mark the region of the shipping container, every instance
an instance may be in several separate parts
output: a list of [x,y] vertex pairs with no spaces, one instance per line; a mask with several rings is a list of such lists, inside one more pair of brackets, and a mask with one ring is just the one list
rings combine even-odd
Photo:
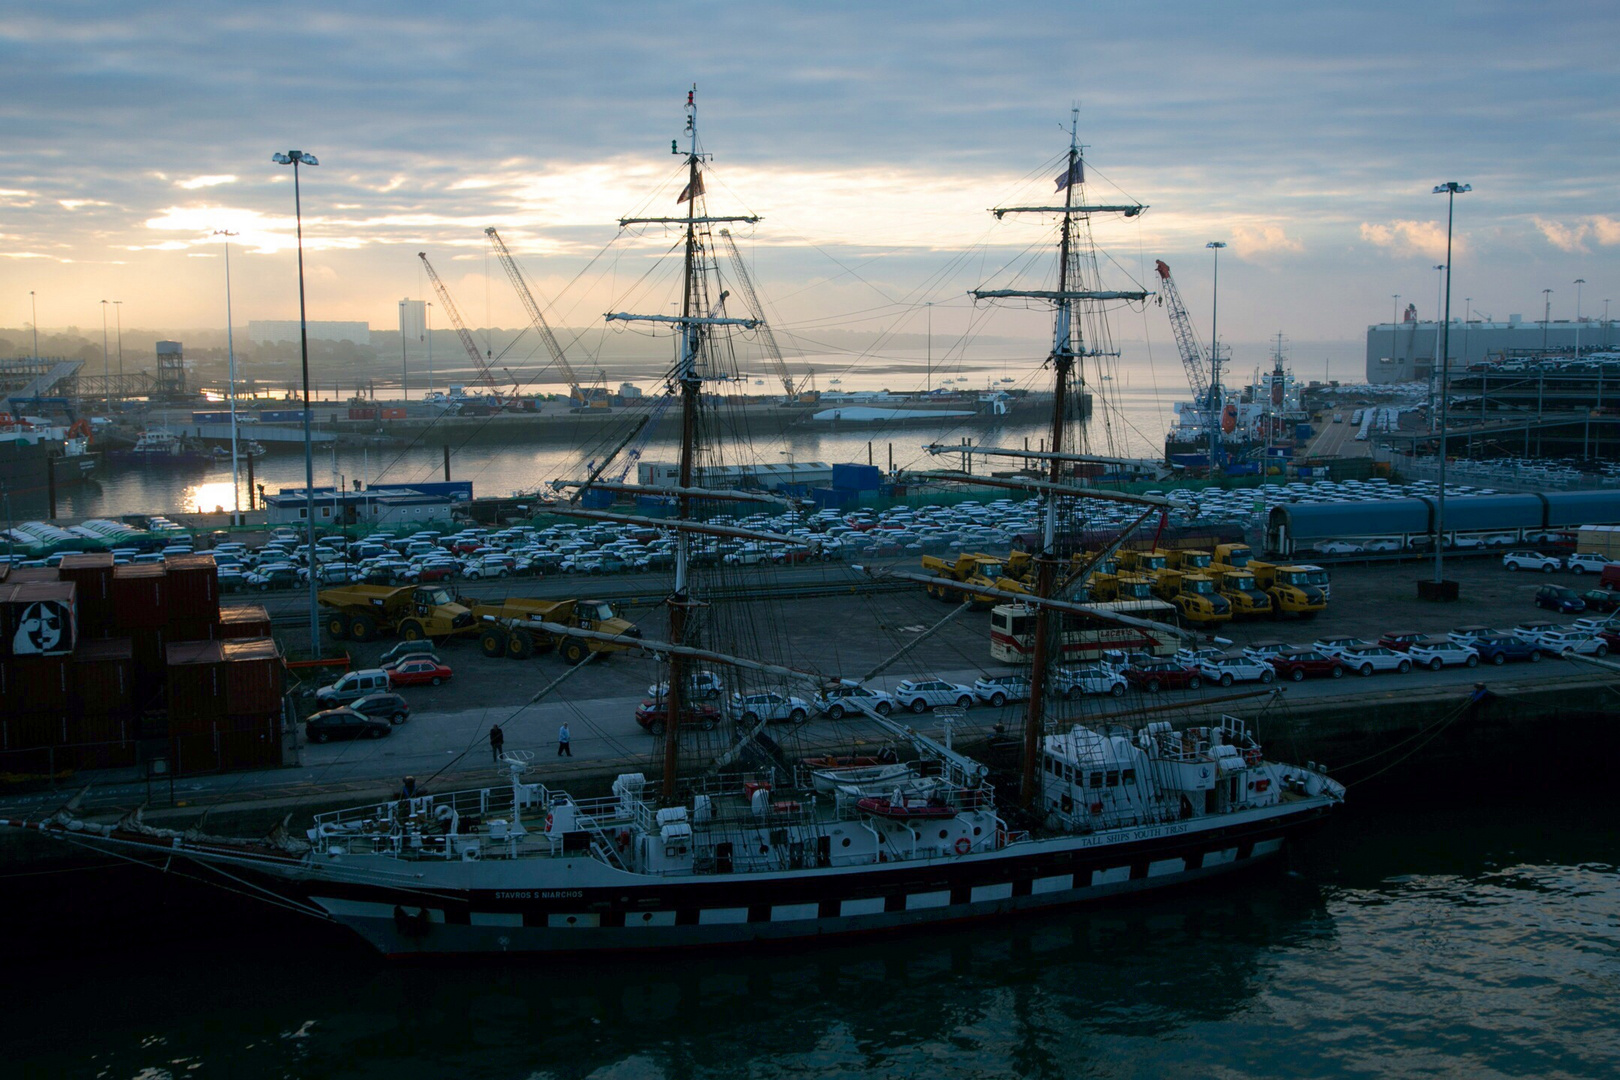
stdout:
[[199,553],[167,556],[163,564],[166,573],[168,593],[168,614],[171,625],[179,620],[206,620],[209,624],[217,622],[219,614],[219,586],[217,565],[212,554]]
[[134,706],[135,690],[133,644],[128,638],[83,639],[73,655],[69,676],[69,701],[74,717],[98,717],[131,710]]
[[352,421],[365,421],[376,420],[378,417],[378,409],[374,408],[356,407],[350,407],[347,411],[347,418]]
[[[302,423],[305,417],[305,410],[296,409],[278,410],[260,411],[259,416],[260,422],[271,423]],[[311,420],[313,421],[313,410],[309,410]]]
[[882,471],[875,466],[849,463],[834,463],[832,467],[831,487],[835,489],[854,491],[876,491],[882,483]]
[[248,638],[268,638],[271,634],[271,619],[265,607],[251,604],[224,606],[220,610],[217,638],[226,640]]
[[24,751],[42,747],[52,747],[60,743],[65,727],[65,716],[61,710],[8,710],[0,720],[0,748],[8,752]]
[[199,618],[191,618],[171,617],[166,629],[168,639],[171,643],[186,642],[198,642],[221,639],[218,623],[205,617]]
[[3,582],[8,585],[14,585],[36,583],[50,583],[59,581],[59,575],[57,569],[50,567],[11,567]]
[[284,690],[285,673],[282,657],[274,641],[268,638],[253,639],[221,642],[221,653],[224,661],[227,713],[232,717],[279,714]]
[[170,735],[168,742],[170,761],[176,775],[184,776],[223,771],[279,767],[282,763],[282,742],[279,716],[252,719],[236,727],[222,723],[210,724],[198,730]]
[[67,712],[69,708],[69,657],[46,654],[46,656],[13,656],[0,661],[0,716],[36,711]]
[[17,583],[13,580],[0,587],[0,654],[21,657],[71,654],[77,640],[76,589],[74,583],[61,581]]
[[166,681],[168,636],[166,630],[159,628],[141,628],[129,631],[133,654],[133,704],[139,713],[161,708],[165,702],[164,689]]
[[381,420],[402,420],[407,418],[407,409],[400,407],[394,407],[390,408],[382,408],[378,410],[378,415]]
[[193,423],[202,424],[228,424],[231,420],[231,413],[227,410],[222,411],[194,411],[191,415]]
[[79,770],[93,769],[126,768],[136,764],[137,754],[136,723],[132,713],[126,711],[102,716],[81,718],[69,723],[66,736],[57,749],[55,755],[58,767]]
[[79,633],[81,637],[98,638],[110,636],[113,626],[113,585],[114,557],[109,553],[75,553],[64,557],[58,569],[59,580],[70,581],[75,585]]
[[211,729],[213,723],[227,714],[223,657],[220,642],[199,642],[171,643],[167,650],[166,690],[168,705],[170,734],[190,734]]
[[159,564],[114,566],[112,589],[114,612],[114,631],[120,633],[165,627],[168,619],[168,591],[165,567]]

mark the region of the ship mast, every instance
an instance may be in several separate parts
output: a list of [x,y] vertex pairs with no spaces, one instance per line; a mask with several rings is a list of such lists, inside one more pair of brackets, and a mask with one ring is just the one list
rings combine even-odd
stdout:
[[[1049,359],[1054,371],[1054,383],[1050,454],[1047,465],[1047,483],[1059,485],[1065,460],[1063,441],[1070,380],[1078,354],[1074,344],[1073,309],[1074,301],[1146,300],[1147,292],[1076,289],[1071,278],[1071,255],[1074,238],[1074,216],[1096,212],[1116,212],[1135,217],[1145,206],[1090,206],[1075,203],[1075,190],[1084,184],[1083,163],[1077,138],[1078,108],[1071,116],[1071,140],[1064,173],[1057,180],[1065,195],[1062,207],[1014,207],[991,210],[997,217],[1016,212],[1062,213],[1057,290],[978,290],[974,298],[1032,298],[1052,300],[1054,308],[1053,346]],[[1038,763],[1044,726],[1044,695],[1057,613],[1045,604],[1037,609],[1030,678],[1031,691],[1025,722],[1020,801],[1027,811],[1035,806],[1039,789]],[[1055,587],[1058,497],[1049,493],[1046,502],[1041,551],[1037,555],[1036,598],[1052,599]]]
[[[708,217],[699,206],[704,194],[701,166],[706,157],[699,149],[694,85],[686,104],[687,168],[688,182],[677,203],[686,203],[685,217],[620,218],[621,227],[636,224],[680,224],[685,230],[682,308],[679,317],[607,313],[606,320],[663,322],[677,324],[680,341],[675,380],[681,403],[681,439],[676,520],[690,520],[698,434],[698,416],[701,400],[701,376],[697,365],[707,327],[724,324],[753,328],[758,320],[711,317],[701,313],[702,240],[709,223],[758,222],[758,216]],[[664,701],[666,721],[662,794],[666,801],[674,798],[679,756],[679,734],[684,708],[685,653],[673,650],[667,654],[667,685]],[[677,528],[674,586],[666,602],[669,610],[669,643],[678,647],[686,644],[688,617],[693,605],[688,584],[690,557],[687,530]],[[678,140],[671,143],[671,153],[681,154]]]

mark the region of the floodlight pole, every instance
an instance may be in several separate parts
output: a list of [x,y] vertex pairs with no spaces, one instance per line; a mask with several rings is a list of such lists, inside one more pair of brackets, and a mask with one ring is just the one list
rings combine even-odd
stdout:
[[1443,572],[1446,452],[1448,409],[1448,386],[1449,366],[1446,362],[1449,350],[1449,309],[1453,259],[1452,240],[1455,194],[1470,192],[1472,185],[1448,182],[1434,188],[1433,193],[1445,193],[1448,197],[1447,250],[1445,268],[1444,320],[1442,334],[1440,381],[1440,419],[1438,453],[1438,489],[1436,505],[1434,580],[1436,587],[1436,599],[1440,598],[1439,588],[1444,579]]

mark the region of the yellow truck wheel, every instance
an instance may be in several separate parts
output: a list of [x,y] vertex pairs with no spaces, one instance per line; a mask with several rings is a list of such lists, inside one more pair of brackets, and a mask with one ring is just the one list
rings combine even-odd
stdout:
[[567,663],[578,664],[586,658],[588,650],[584,644],[576,640],[570,640],[561,647],[561,656]]
[[533,655],[534,645],[532,637],[527,633],[521,630],[514,630],[507,637],[504,653],[508,658],[518,660],[527,659]]
[[360,642],[366,642],[372,640],[376,635],[376,625],[372,618],[366,615],[355,615],[349,623],[349,635],[351,639]]
[[481,632],[479,636],[479,643],[482,653],[487,657],[496,658],[505,654],[506,646],[506,636],[504,631],[498,628],[490,628]]
[[406,620],[400,624],[398,634],[399,638],[405,641],[417,641],[425,639],[427,635],[425,629],[421,623],[415,620]]
[[347,637],[348,627],[348,621],[345,616],[338,614],[329,615],[326,621],[327,634],[334,640],[342,640]]

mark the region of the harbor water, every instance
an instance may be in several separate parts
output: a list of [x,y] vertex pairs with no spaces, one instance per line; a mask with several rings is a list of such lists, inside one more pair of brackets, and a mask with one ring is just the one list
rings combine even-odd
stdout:
[[[162,1077],[619,1078],[710,1077],[1275,1077],[1460,1076],[1612,1077],[1620,1074],[1620,857],[1613,795],[1467,789],[1415,805],[1402,793],[1352,793],[1346,812],[1285,865],[1213,886],[1101,907],[880,938],[837,946],[634,957],[388,964],[330,928],[254,907],[228,907],[230,917],[197,918],[182,884],[143,870],[119,886],[170,891],[176,924],[86,926],[12,972],[6,1029],[11,1075],[155,1080]],[[95,870],[63,875],[51,888],[91,890],[108,885]]]

